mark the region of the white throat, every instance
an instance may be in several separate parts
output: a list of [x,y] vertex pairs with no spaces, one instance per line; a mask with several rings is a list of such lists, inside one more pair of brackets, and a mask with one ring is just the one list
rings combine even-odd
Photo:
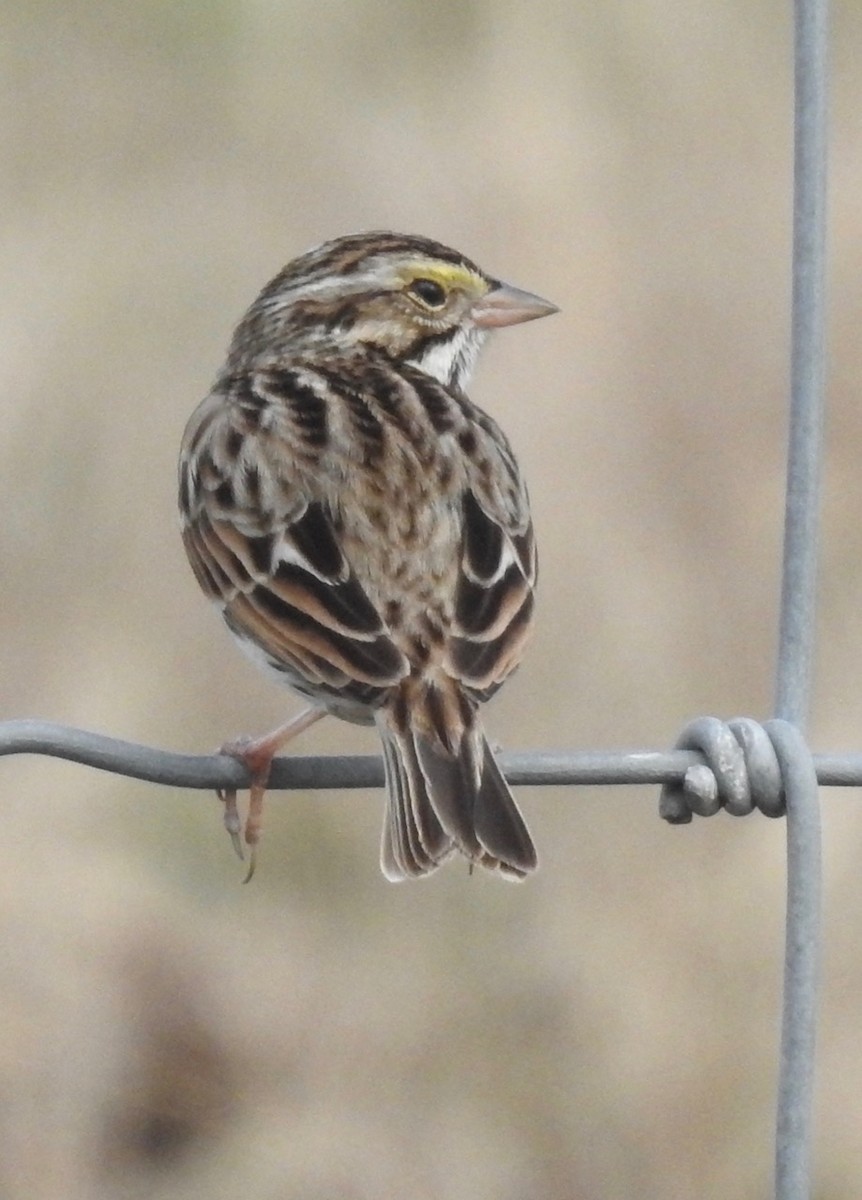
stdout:
[[446,386],[461,389],[465,388],[473,369],[486,334],[475,327],[457,328],[449,340],[430,345],[422,355],[411,361],[414,365]]

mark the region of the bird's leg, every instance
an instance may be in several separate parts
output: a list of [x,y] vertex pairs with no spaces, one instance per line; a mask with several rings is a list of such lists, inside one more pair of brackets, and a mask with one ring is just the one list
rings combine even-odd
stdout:
[[[268,784],[273,759],[282,747],[326,714],[324,710],[310,707],[269,733],[258,738],[238,738],[223,745],[219,751],[236,759],[245,765],[250,775],[248,813],[242,834],[250,850],[249,868],[244,882],[248,882],[254,874],[256,863],[256,850],[260,837],[263,803]],[[218,789],[218,797],[225,804],[224,822],[238,856],[242,859],[241,823],[237,807],[237,791],[232,789]]]

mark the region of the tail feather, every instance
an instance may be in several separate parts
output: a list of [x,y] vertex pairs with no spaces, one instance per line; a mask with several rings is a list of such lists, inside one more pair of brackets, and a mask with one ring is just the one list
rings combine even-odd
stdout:
[[481,849],[474,826],[472,798],[476,795],[479,781],[474,772],[469,769],[472,764],[463,752],[467,737],[463,739],[461,752],[455,757],[440,748],[426,736],[413,732],[412,740],[425,783],[429,803],[443,828],[462,854],[474,861],[481,855]]
[[517,878],[523,878],[538,867],[538,858],[532,839],[515,800],[487,742],[483,735],[484,757],[481,782],[474,805],[474,819],[476,835],[482,846],[497,861],[500,872]]
[[452,853],[452,840],[444,830],[428,797],[427,787],[411,741],[384,735],[382,739],[388,798],[381,851],[381,866],[385,878],[395,881],[429,874]]
[[397,880],[429,874],[457,849],[471,862],[520,880],[537,867],[536,851],[520,812],[477,720],[465,730],[455,753],[409,725],[401,728],[386,709],[377,717],[383,744],[388,799],[381,854],[382,871],[388,879]]

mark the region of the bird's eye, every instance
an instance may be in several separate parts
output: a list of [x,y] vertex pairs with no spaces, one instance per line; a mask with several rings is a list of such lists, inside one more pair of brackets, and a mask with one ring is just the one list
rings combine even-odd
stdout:
[[417,278],[409,286],[410,293],[421,301],[425,306],[435,309],[441,308],[445,303],[447,296],[445,288],[438,282],[429,278]]

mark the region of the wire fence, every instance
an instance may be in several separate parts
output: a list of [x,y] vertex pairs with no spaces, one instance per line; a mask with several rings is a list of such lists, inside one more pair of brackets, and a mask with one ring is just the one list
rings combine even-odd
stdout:
[[[761,724],[749,719],[698,718],[683,729],[674,751],[504,753],[498,757],[509,782],[521,785],[661,784],[660,813],[670,823],[683,823],[724,809],[741,817],[756,808],[771,817],[787,816],[787,899],[785,961],[775,1149],[775,1200],[806,1200],[811,1194],[812,1103],[820,946],[820,835],[818,785],[862,787],[862,753],[813,756],[805,740],[813,666],[825,364],[825,233],[827,130],[827,0],[794,0],[795,62],[792,355],[781,607],[773,720]],[[38,720],[0,721],[0,756],[22,753],[50,755],[109,772],[174,787],[206,789],[243,788],[249,781],[245,766],[226,755],[182,755]],[[375,788],[383,784],[382,760],[372,756],[295,757],[274,762],[269,789]]]
[[[732,730],[739,722],[701,718],[687,726],[686,742],[696,741],[699,749],[604,751],[501,752],[496,756],[509,782],[517,786],[569,786],[660,785],[684,791],[684,812],[680,815],[662,810],[664,818],[676,824],[725,808],[731,815],[744,815],[756,807],[769,816],[784,816],[783,781],[779,776],[780,802],[774,805],[774,777],[769,768],[777,763],[776,757],[763,774],[762,747],[746,750]],[[237,759],[219,754],[189,756],[45,721],[15,720],[0,723],[0,755],[37,754],[59,758],[122,776],[172,787],[208,790],[248,786],[247,770]],[[317,757],[294,755],[274,760],[268,790],[308,790],[376,788],[384,783],[382,760],[373,754]],[[812,755],[817,782],[829,787],[862,787],[862,753]],[[747,790],[752,800],[747,806],[742,798]],[[746,722],[751,728],[766,729],[753,722]]]

